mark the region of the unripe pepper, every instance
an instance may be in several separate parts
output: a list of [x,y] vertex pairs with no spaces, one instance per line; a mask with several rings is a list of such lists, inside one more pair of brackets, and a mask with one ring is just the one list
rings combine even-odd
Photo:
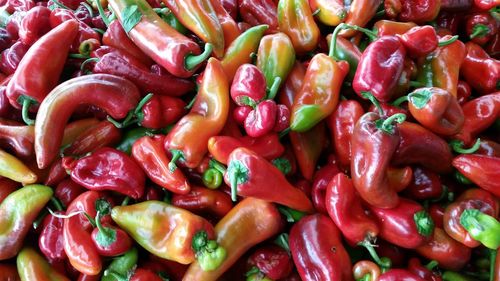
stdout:
[[19,274],[21,281],[38,280],[61,281],[69,281],[70,279],[66,277],[51,267],[51,265],[41,256],[37,252],[31,248],[25,247],[19,254],[16,261]]
[[20,160],[12,155],[0,149],[0,176],[8,178],[14,181],[23,183],[24,184],[31,184],[37,182],[38,176],[27,166]]
[[331,26],[336,26],[342,22],[345,18],[347,14],[346,8],[343,1],[339,1],[337,0],[333,1],[317,0],[309,0],[309,5],[312,12],[315,13],[319,10],[319,11],[315,16],[320,22],[326,25]]

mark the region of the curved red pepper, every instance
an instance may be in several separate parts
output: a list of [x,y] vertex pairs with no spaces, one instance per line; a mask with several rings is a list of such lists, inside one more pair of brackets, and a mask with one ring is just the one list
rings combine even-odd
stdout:
[[136,86],[126,79],[111,75],[105,74],[94,74],[71,79],[57,86],[45,99],[40,106],[35,125],[35,149],[38,166],[42,168],[48,167],[55,157],[59,152],[59,146],[62,139],[63,129],[74,110],[81,104],[91,104],[103,109],[112,117],[118,119],[124,118],[135,105],[138,102],[140,94]]
[[342,245],[340,232],[333,222],[327,216],[319,214],[314,214],[303,218],[298,222],[294,224],[290,232],[289,243],[294,262],[297,269],[302,280],[317,280],[328,281],[341,280],[346,281],[353,280],[351,270],[351,262],[348,254]]
[[490,140],[486,140],[482,139],[480,142],[480,148],[475,152],[478,154],[490,156],[495,157],[500,157],[500,143],[495,142]]
[[454,159],[452,163],[454,167],[468,179],[469,179],[480,187],[500,197],[500,186],[498,181],[500,178],[500,157],[495,157],[476,154],[462,154]]
[[380,275],[379,279],[376,281],[428,281],[430,280],[421,278],[417,275],[409,271],[402,269],[392,269]]
[[472,42],[468,42],[465,44],[466,50],[466,56],[460,68],[460,73],[468,84],[475,90],[482,94],[488,94],[492,93],[498,89],[498,84],[500,80],[500,61],[497,59],[491,58],[482,47]]
[[340,171],[336,163],[329,163],[317,170],[313,178],[313,182],[311,196],[312,201],[316,210],[317,211],[324,214],[327,214],[326,201],[326,195],[327,187],[329,183]]
[[63,150],[63,155],[71,155],[78,156],[86,154],[91,152],[99,148],[108,146],[112,146],[116,144],[120,141],[121,137],[121,131],[117,128],[110,122],[105,120],[94,126],[85,131],[77,137],[73,143],[67,148]]
[[188,194],[174,194],[171,200],[171,204],[177,207],[185,209],[200,215],[206,213],[213,215],[217,218],[221,218],[227,214],[232,209],[233,205],[229,195],[221,191],[208,189],[208,188],[193,186]]
[[24,126],[15,122],[4,120],[0,120],[0,143],[7,146],[13,150],[18,157],[26,158],[33,155],[34,131],[33,126]]

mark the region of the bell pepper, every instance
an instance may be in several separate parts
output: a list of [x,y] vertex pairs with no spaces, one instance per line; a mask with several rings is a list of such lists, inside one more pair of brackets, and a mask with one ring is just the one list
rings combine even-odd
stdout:
[[[371,205],[381,208],[392,208],[398,206],[399,198],[396,191],[389,184],[389,178],[387,172],[390,162],[398,147],[400,140],[398,126],[391,123],[395,122],[399,123],[403,122],[406,116],[402,114],[392,115],[386,119],[382,119],[379,114],[370,112],[365,114],[359,119],[354,128],[351,139],[351,151],[352,155],[351,168],[351,172],[354,185],[362,198]],[[370,142],[365,141],[370,138]]]
[[[243,148],[238,148],[231,153],[228,160],[228,168],[224,178],[227,185],[231,186],[231,196],[234,202],[237,198],[237,194],[245,197],[249,196],[281,204],[296,210],[307,212],[312,212],[313,208],[312,204],[304,193],[290,184],[280,170],[262,157],[250,150]],[[279,189],[274,188],[279,185]]]
[[500,233],[500,223],[496,218],[486,214],[476,209],[468,209],[464,210],[460,217],[460,223],[467,231],[472,238],[478,241],[483,245],[492,250],[497,250],[500,246],[499,231]]
[[228,81],[232,81],[238,68],[242,65],[246,63],[251,63],[252,59],[251,54],[257,52],[262,36],[263,38],[264,32],[270,27],[267,25],[258,25],[250,28],[238,36],[227,48],[224,57],[221,61],[222,66],[227,77]]
[[78,105],[83,104],[93,104],[103,109],[107,112],[114,118],[124,118],[135,105],[139,99],[139,92],[136,86],[127,80],[116,76],[105,74],[94,74],[75,78],[68,80],[57,87],[51,92],[40,106],[35,126],[35,149],[38,166],[42,168],[48,167],[58,153],[64,126],[71,115]]
[[345,18],[347,14],[346,8],[343,1],[336,1],[314,0],[309,0],[310,9],[314,13],[319,10],[315,16],[321,23],[330,26],[336,26],[340,24]]
[[238,10],[241,17],[244,21],[252,26],[261,25],[266,24],[269,28],[268,33],[273,33],[277,32],[279,28],[277,12],[277,7],[275,1],[271,0],[260,0],[256,1],[252,0],[238,0]]
[[27,52],[30,47],[24,44],[18,41],[8,48],[2,51],[0,61],[0,70],[4,73],[10,75],[14,73],[19,66],[20,62]]
[[[69,51],[70,45],[76,35],[78,29],[78,25],[76,21],[70,20],[53,29],[39,40],[31,47],[23,58],[7,86],[6,94],[12,106],[19,108],[23,108],[23,118],[28,125],[32,125],[35,123],[28,116],[28,110],[30,105],[34,102],[41,103],[48,94],[57,84]],[[33,69],[37,69],[37,73],[33,73]]]
[[475,90],[482,94],[489,94],[498,90],[498,84],[500,80],[500,61],[491,57],[478,45],[472,42],[468,42],[465,44],[466,50],[466,55],[461,67],[460,68],[460,73],[468,84]]
[[[54,191],[55,196],[64,206],[68,206],[72,201],[82,193],[88,190],[85,189],[85,188],[71,180],[70,178],[66,178],[68,179],[64,179],[59,183],[58,183]],[[67,174],[65,170],[66,176]]]
[[189,193],[191,187],[186,178],[181,170],[177,169],[175,171],[171,172],[168,166],[170,159],[169,160],[163,147],[163,136],[159,135],[153,136],[155,137],[144,136],[140,138],[133,144],[132,151],[132,156],[147,175],[150,180],[162,187],[176,194],[185,194]]
[[429,262],[427,265],[423,266],[418,258],[411,258],[408,263],[408,270],[412,273],[424,279],[424,280],[435,281],[442,281],[441,277],[433,273],[432,271],[438,264],[438,262],[434,261]]
[[172,74],[177,77],[186,78],[191,76],[200,64],[209,56],[212,51],[212,44],[206,44],[204,52],[200,54],[200,50],[197,44],[177,31],[162,20],[145,0],[138,1],[120,0],[110,0],[109,4],[129,37],[139,49]]
[[[244,275],[248,276],[247,279],[250,278],[249,274],[253,274],[255,276],[264,276],[273,280],[279,280],[285,278],[290,275],[293,267],[293,261],[286,249],[277,245],[269,244],[257,248],[249,257],[247,261],[247,266],[251,269]],[[288,247],[287,243],[284,247]]]
[[268,160],[271,160],[282,155],[285,150],[284,146],[281,143],[277,134],[273,133],[257,138],[252,138],[247,136],[239,138],[236,138],[228,136],[215,136],[210,138],[208,142],[208,150],[216,160],[224,164],[227,164],[230,153],[239,147],[243,147],[253,151],[262,157]]
[[476,241],[461,224],[461,216],[464,211],[470,209],[476,209],[488,215],[494,216],[498,216],[499,210],[499,206],[494,196],[488,192],[481,189],[468,189],[454,202],[446,207],[444,215],[444,229],[449,236],[468,247],[472,248],[480,246],[480,242]]
[[186,106],[185,102],[180,99],[168,96],[164,96],[154,95],[149,101],[145,103],[137,117],[139,126],[151,129],[161,129],[167,126],[172,124],[180,119],[186,112],[185,106]]
[[171,200],[171,204],[175,206],[192,212],[197,214],[202,215],[207,213],[216,217],[217,218],[223,218],[233,207],[233,205],[229,195],[221,191],[201,187],[193,186],[190,192],[186,194],[174,194]]
[[21,281],[36,280],[64,281],[69,281],[70,279],[66,277],[57,271],[53,269],[49,263],[33,249],[28,247],[24,247],[21,251],[17,257],[16,261],[19,274]]
[[31,184],[37,182],[38,176],[27,166],[23,162],[12,155],[0,149],[0,176],[8,178],[14,181],[19,182],[25,184]]
[[[375,15],[379,6],[383,3],[382,0],[353,0],[350,4],[350,6],[347,12],[347,16],[345,18],[344,23],[357,26],[364,27]],[[349,37],[347,38],[353,37],[357,33],[353,30],[343,30],[339,33],[344,37]]]
[[[457,40],[452,43],[442,47],[438,47],[436,50],[426,57],[422,65],[421,63],[417,81],[428,87],[438,87],[448,91],[454,96],[457,97],[457,87],[459,76],[459,71],[466,54],[466,49],[464,44],[459,40]],[[451,36],[445,36],[440,40],[449,40]]]
[[18,157],[25,158],[32,156],[33,152],[34,134],[34,128],[31,126],[24,126],[16,122],[9,121],[5,120],[0,120],[0,141],[5,144],[13,150]]
[[396,281],[400,280],[411,281],[421,281],[428,280],[422,278],[415,274],[407,270],[401,269],[390,269],[384,273],[383,272],[377,280],[380,281]]
[[121,133],[119,129],[114,126],[111,122],[105,120],[96,125],[80,134],[70,146],[62,150],[62,154],[67,155],[71,155],[78,156],[86,154],[91,152],[99,148],[108,146],[112,146],[119,142],[121,138]]
[[210,0],[210,2],[213,8],[219,22],[221,26],[224,36],[224,45],[226,49],[241,33],[237,23],[231,16],[229,12],[224,8],[222,1]]
[[351,139],[356,123],[364,113],[364,110],[360,104],[360,103],[354,100],[341,100],[334,113],[329,116],[327,120],[327,124],[330,129],[330,134],[335,150],[336,155],[340,165],[343,169],[348,170],[351,162]]
[[314,173],[311,194],[311,199],[315,208],[318,213],[328,214],[326,206],[326,193],[327,187],[330,182],[340,171],[336,163],[328,163],[322,167]]
[[223,128],[228,116],[229,108],[229,87],[228,82],[221,64],[217,59],[211,58],[208,63],[203,76],[203,80],[194,104],[190,112],[181,119],[168,134],[165,139],[164,145],[166,150],[172,152],[172,160],[169,166],[171,171],[175,170],[175,162],[180,159],[187,167],[194,168],[200,164],[207,151],[207,145],[209,138],[218,134]]
[[324,54],[318,54],[313,57],[307,68],[302,88],[297,94],[293,103],[290,128],[294,131],[303,132],[307,131],[330,114],[336,109],[339,99],[340,88],[345,77],[349,69],[349,64],[344,61],[336,62],[333,57],[335,44],[333,42],[328,56]]
[[452,138],[462,141],[466,145],[470,145],[475,139],[477,135],[492,125],[498,117],[500,112],[500,92],[497,92],[476,98],[466,103],[462,107],[465,118],[464,124],[461,131]]
[[262,38],[258,48],[256,65],[263,73],[266,80],[267,90],[269,93],[273,89],[278,89],[283,81],[284,82],[293,67],[295,60],[295,50],[291,40],[285,33],[279,32],[278,33],[264,36]]
[[256,66],[246,63],[248,64],[242,64],[237,70],[231,85],[230,93],[232,99],[237,105],[242,106],[249,106],[254,107],[262,100],[266,97],[266,85],[265,78],[261,71]]
[[28,185],[9,194],[0,204],[0,226],[0,244],[2,247],[2,251],[0,251],[0,261],[14,257],[22,247],[24,239],[28,233],[34,220],[35,220],[38,214],[48,202],[52,196],[53,192],[51,188],[43,185]]
[[495,157],[476,154],[462,154],[453,159],[452,165],[468,179],[469,179],[480,187],[492,193],[497,196],[500,196],[498,180],[500,173],[498,166],[500,163],[500,157]]
[[244,123],[244,127],[246,132],[248,136],[256,138],[261,137],[267,134],[272,132],[276,124],[277,112],[278,109],[276,104],[273,99],[269,99],[259,103],[246,117]]
[[421,126],[417,124],[409,122],[405,122],[399,125],[399,134],[400,138],[399,145],[393,155],[391,163],[395,165],[405,165],[418,164],[436,173],[449,173],[453,170],[451,164],[453,157],[451,150],[447,143],[440,137]]
[[498,32],[497,23],[495,18],[487,12],[477,12],[468,15],[465,20],[465,32],[472,42],[481,45],[485,45],[488,41],[492,39],[494,35]]
[[307,0],[280,0],[277,7],[278,17],[278,22],[280,31],[286,33],[291,40],[296,52],[300,54],[306,53],[312,51],[317,47],[320,31],[314,20],[311,9]]
[[132,271],[136,265],[138,261],[138,252],[137,248],[132,248],[124,254],[118,257],[114,258],[104,272],[104,276],[101,279],[101,281],[117,281],[112,275],[112,273],[123,275],[128,275],[130,271]]
[[162,75],[154,73],[145,65],[132,55],[123,50],[106,47],[102,47],[93,53],[97,55],[97,61],[92,69],[92,73],[104,73],[119,76],[128,79],[138,86],[143,93],[150,93],[169,96],[181,96],[190,91],[194,88],[193,83],[185,79],[179,78],[167,73]]
[[384,209],[373,206],[368,206],[379,223],[380,229],[380,237],[387,241],[403,248],[414,249],[424,244],[431,236],[434,229],[434,224],[432,219],[423,207],[417,202],[401,198],[398,205],[391,209]]
[[[63,241],[63,229],[64,219],[48,214],[44,219],[42,225],[42,231],[40,234],[38,241],[39,248],[40,250],[50,262],[58,261],[62,261],[66,259],[66,254],[64,250]],[[55,214],[62,214],[61,210]]]
[[[113,208],[111,215],[113,220],[128,233],[131,235],[133,239],[148,251],[159,257],[175,261],[184,264],[188,264],[198,260],[204,270],[211,271],[216,270],[226,257],[226,251],[223,245],[218,244],[214,239],[215,235],[213,227],[208,221],[183,209],[178,208],[163,202],[152,200],[126,206],[117,206]],[[162,227],[158,227],[157,222],[162,221]]]
[[51,10],[45,7],[41,6],[37,6],[29,10],[23,18],[19,27],[19,31],[18,33],[20,41],[29,46],[33,45],[37,40],[45,34],[50,31],[50,23],[49,19]]
[[303,218],[298,222],[294,224],[290,232],[289,242],[293,259],[300,276],[304,280],[353,280],[351,270],[351,262],[348,254],[342,244],[339,230],[335,225],[327,216],[319,214],[314,214]]
[[[217,269],[213,271],[205,271],[201,268],[199,260],[192,263],[185,274],[182,280],[195,280],[206,281],[211,280],[215,281],[234,264],[249,249],[259,243],[270,238],[278,233],[281,227],[281,217],[276,207],[271,203],[254,198],[246,198],[238,204],[218,222],[214,229],[216,236],[216,240],[219,245],[227,250],[227,257]],[[247,234],[252,232],[252,236]]]

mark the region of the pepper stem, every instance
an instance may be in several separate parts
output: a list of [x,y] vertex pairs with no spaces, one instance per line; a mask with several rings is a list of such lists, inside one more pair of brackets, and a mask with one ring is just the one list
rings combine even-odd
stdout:
[[388,258],[380,258],[377,252],[375,251],[374,246],[370,241],[372,239],[368,238],[357,244],[367,249],[370,255],[375,262],[379,265],[381,269],[389,269],[392,265],[392,261]]
[[221,185],[223,180],[223,176],[221,172],[214,168],[209,168],[203,173],[202,180],[205,186],[210,189],[217,189]]
[[82,63],[80,67],[80,70],[83,71],[85,70],[85,68],[89,63],[94,62],[98,62],[99,60],[99,58],[89,58],[82,62]]
[[31,119],[29,116],[29,109],[32,104],[36,104],[38,102],[32,98],[24,95],[20,95],[22,96],[19,96],[18,101],[22,106],[22,118],[25,123],[30,126],[34,125],[35,124],[35,120]]
[[184,109],[189,110],[192,108],[196,100],[197,95],[195,95],[190,101],[184,108]]
[[60,8],[72,11],[74,11],[74,10],[66,6],[57,0],[52,0],[53,3]]
[[362,96],[367,99],[371,101],[377,109],[379,113],[380,116],[383,116],[384,114],[384,112],[381,106],[380,105],[379,101],[370,93],[372,92],[365,91],[361,92]]
[[215,169],[219,171],[221,174],[225,174],[227,169],[226,168],[223,164],[218,161],[214,159],[210,159],[209,164],[210,167]]
[[117,280],[118,281],[128,281],[128,278],[114,271],[108,269],[106,270],[105,270],[103,275],[106,276],[110,276]]
[[281,77],[275,77],[273,83],[268,92],[267,99],[273,100],[276,96],[278,92],[281,82]]
[[231,197],[232,201],[236,201],[237,200],[238,184],[245,183],[248,179],[248,169],[241,162],[237,160],[232,160],[229,164],[227,171],[231,185]]
[[98,232],[96,238],[96,242],[100,245],[104,247],[106,247],[110,245],[116,241],[116,231],[113,229],[106,227],[103,226],[100,221],[102,217],[101,213],[98,210],[96,216],[95,221],[97,229],[98,227]]
[[100,1],[101,0],[94,0],[96,1],[96,5],[100,16],[107,27],[109,27],[109,26],[111,22],[109,18],[107,17]]
[[402,123],[406,120],[406,115],[402,113],[398,113],[389,117],[383,121],[379,128],[380,129],[385,132],[391,134],[395,133],[394,132],[394,127],[393,122]]
[[486,214],[476,209],[468,209],[464,210],[460,217],[460,223],[467,231],[471,237],[480,242],[485,246],[493,250],[497,250],[500,246],[500,223],[496,218]]
[[490,32],[490,28],[489,30],[488,26],[481,24],[477,24],[473,27],[473,31],[472,34],[469,36],[471,40],[472,39],[476,37],[482,37],[489,33]]
[[408,96],[402,96],[400,97],[393,102],[392,101],[392,105],[397,106],[395,107],[400,107],[401,104],[408,101]]
[[218,268],[226,258],[227,254],[226,250],[222,247],[214,240],[208,240],[208,236],[205,230],[197,232],[193,237],[192,242],[192,247],[196,254],[196,257],[201,268],[205,271],[212,271]]
[[361,31],[369,37],[370,41],[375,41],[377,38],[377,33],[371,30],[360,27],[359,26],[342,23],[337,26],[332,34],[331,42],[328,56],[333,57],[331,58],[337,59],[339,59],[335,57],[336,50],[336,46],[338,34],[343,30],[346,29],[352,29],[357,31]]
[[177,168],[176,162],[182,158],[184,158],[184,155],[182,151],[180,150],[174,149],[170,150],[170,151],[172,155],[172,158],[168,165],[168,167],[171,173],[173,173]]
[[428,213],[424,210],[417,212],[414,215],[414,221],[417,227],[418,234],[428,237],[433,233],[434,229],[434,223],[432,219]]
[[64,209],[64,207],[61,201],[55,197],[51,197],[50,200],[52,204],[53,204],[57,211],[63,211]]
[[192,70],[195,68],[209,57],[212,52],[213,48],[213,44],[207,43],[205,45],[205,50],[199,55],[190,55],[186,56],[185,61],[185,68],[188,70]]
[[433,270],[437,265],[438,267],[439,262],[435,260],[432,260],[427,264],[424,266],[429,270]]
[[134,123],[136,123],[143,120],[138,120],[137,118],[133,118],[140,115],[140,112],[146,103],[153,97],[153,93],[149,93],[141,99],[134,110],[129,111],[127,115],[123,121],[121,123],[115,120],[111,117],[107,115],[107,120],[117,127],[118,128],[124,128],[129,126]]
[[461,154],[471,154],[476,152],[480,147],[481,143],[481,139],[479,138],[478,138],[472,147],[468,148],[469,149],[463,148],[464,144],[462,141],[456,140],[451,140],[449,144],[454,151]]
[[454,42],[458,39],[459,36],[457,35],[452,36],[450,39],[449,39],[441,41],[439,41],[438,45],[439,47],[443,47],[448,45]]

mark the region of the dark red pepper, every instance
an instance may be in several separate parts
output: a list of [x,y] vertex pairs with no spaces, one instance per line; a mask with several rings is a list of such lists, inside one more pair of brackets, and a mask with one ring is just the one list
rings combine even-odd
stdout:
[[406,187],[404,192],[409,196],[407,197],[418,200],[436,199],[440,198],[444,190],[444,189],[438,174],[432,171],[422,167],[417,166],[413,168],[413,178],[411,183]]
[[465,44],[466,50],[466,56],[460,68],[460,73],[468,84],[475,90],[481,94],[490,94],[499,89],[500,75],[500,60],[491,58],[482,47],[472,42],[468,42]]
[[119,142],[122,135],[120,130],[110,122],[105,119],[98,124],[88,129],[78,136],[72,144],[61,152],[65,155],[80,156],[91,152],[99,148],[109,146],[113,146]]
[[463,154],[453,159],[452,165],[467,178],[482,188],[500,197],[500,187],[499,183],[500,173],[500,157],[496,157],[476,154]]
[[57,185],[55,189],[54,194],[65,206],[69,206],[70,203],[77,197],[82,193],[86,191],[86,189],[69,178],[63,180],[58,184]]
[[328,163],[315,172],[313,179],[313,183],[312,187],[311,198],[316,211],[327,215],[326,200],[325,202],[327,187],[329,183],[340,171],[336,163]]
[[496,33],[498,33],[497,20],[487,12],[477,12],[468,15],[465,19],[465,30],[466,34],[470,39],[473,42],[480,45],[484,45],[495,36]]
[[441,276],[439,276],[432,272],[433,267],[435,267],[438,263],[434,261],[425,266],[423,266],[418,258],[411,258],[408,263],[408,270],[414,274],[428,281],[442,281],[442,280]]
[[25,126],[16,122],[5,120],[0,120],[0,144],[3,148],[5,146],[13,150],[18,157],[25,158],[29,157],[33,155],[34,131],[33,126]]
[[140,113],[138,115],[139,124],[143,127],[153,129],[159,129],[164,128],[169,125],[177,121],[186,113],[186,108],[185,110],[186,103],[181,99],[168,96],[162,96],[154,95],[142,108]]
[[171,201],[171,205],[185,209],[197,214],[209,214],[214,216],[217,218],[222,218],[232,209],[233,205],[229,195],[221,191],[208,189],[208,188],[193,186],[188,194],[173,194]]
[[378,281],[428,281],[430,280],[426,279],[421,278],[417,275],[407,270],[401,269],[392,269],[380,275]]
[[272,244],[270,245],[265,245],[258,248],[252,253],[248,259],[247,264],[250,267],[256,267],[263,274],[267,277],[273,280],[280,280],[288,276],[291,272],[293,268],[293,261],[291,257],[287,251],[281,247]]
[[414,58],[422,57],[430,53],[435,50],[438,46],[438,37],[435,30],[432,26],[428,25],[422,26],[417,26],[404,33],[400,38],[409,55]]
[[[49,214],[44,218],[42,231],[39,237],[39,246],[40,250],[50,262],[57,261],[61,261],[66,259],[66,254],[64,250],[63,237],[63,229],[64,219]],[[64,212],[56,212],[56,214],[61,214]]]

